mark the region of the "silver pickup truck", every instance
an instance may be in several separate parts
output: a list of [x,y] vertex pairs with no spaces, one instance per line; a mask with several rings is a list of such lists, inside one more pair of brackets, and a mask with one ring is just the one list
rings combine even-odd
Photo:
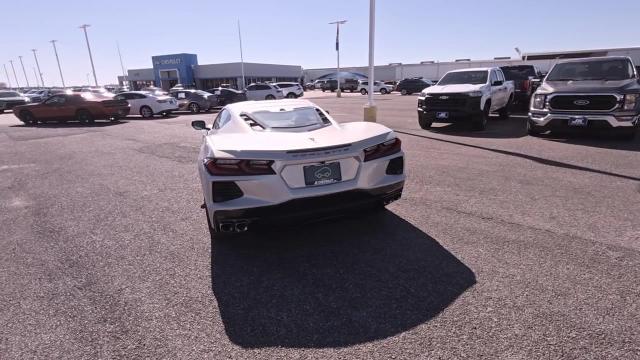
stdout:
[[497,112],[503,120],[508,118],[511,105],[514,99],[514,86],[513,81],[506,81],[501,68],[494,68],[477,68],[456,70],[448,72],[435,86],[428,87],[421,92],[418,101],[418,113],[419,125],[424,129],[429,129],[434,122],[451,123],[461,121],[470,121],[475,130],[484,130],[487,124],[490,113]]

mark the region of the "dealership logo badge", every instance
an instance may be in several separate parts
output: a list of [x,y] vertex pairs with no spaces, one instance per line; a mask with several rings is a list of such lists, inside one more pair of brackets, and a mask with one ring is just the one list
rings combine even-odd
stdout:
[[590,101],[582,99],[578,100],[575,100],[573,103],[576,105],[581,106],[585,106],[591,103],[590,102]]
[[323,167],[319,169],[314,173],[315,178],[320,179],[329,178],[332,174],[332,172],[330,168],[328,167]]

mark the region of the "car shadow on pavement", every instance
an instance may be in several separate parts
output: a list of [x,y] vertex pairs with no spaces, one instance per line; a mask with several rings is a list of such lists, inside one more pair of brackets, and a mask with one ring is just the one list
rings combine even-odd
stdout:
[[110,126],[126,124],[129,121],[121,120],[112,122],[110,121],[98,121],[91,123],[83,124],[79,122],[67,122],[61,123],[55,122],[39,123],[34,126],[26,125],[22,123],[21,124],[11,125],[8,127],[27,128],[93,128],[108,127]]
[[631,140],[620,139],[616,134],[604,134],[588,133],[584,134],[572,133],[566,133],[562,134],[554,133],[549,133],[537,136],[540,138],[550,141],[575,145],[594,147],[607,149],[640,152],[640,130],[635,139]]
[[356,218],[340,219],[285,231],[251,235],[220,241],[212,240],[212,287],[227,334],[232,342],[245,348],[276,347],[318,348],[347,346],[385,338],[399,334],[432,319],[445,309],[476,282],[474,272],[431,237],[393,213],[385,210]]
[[511,138],[521,138],[527,136],[526,127],[526,119],[519,115],[513,116],[506,120],[502,120],[496,116],[491,116],[484,131],[474,131],[470,122],[461,122],[449,124],[442,126],[435,124],[429,131],[442,134],[461,137],[484,138],[506,139]]

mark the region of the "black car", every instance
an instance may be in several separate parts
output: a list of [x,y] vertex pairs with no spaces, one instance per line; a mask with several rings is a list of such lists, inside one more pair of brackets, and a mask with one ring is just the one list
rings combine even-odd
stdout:
[[541,71],[536,67],[532,65],[517,65],[513,66],[506,66],[500,67],[504,74],[507,81],[514,81],[514,105],[519,105],[522,107],[528,106],[531,95],[535,92],[536,88],[540,83],[539,79],[543,78]]
[[[360,82],[356,79],[345,78],[347,79],[341,79],[341,86],[340,88],[342,92],[348,90],[351,92],[357,91],[358,86]],[[337,80],[332,79],[328,80],[321,85],[321,89],[324,93],[324,91],[330,91],[332,92],[337,90]]]
[[31,101],[26,97],[18,92],[12,91],[0,91],[0,114],[6,110],[12,109],[14,106],[23,105]]
[[215,95],[217,99],[217,105],[220,106],[225,106],[225,105],[237,102],[246,101],[247,97],[245,93],[234,89],[220,87],[218,88],[213,88],[205,91]]
[[413,93],[419,93],[424,89],[434,84],[431,83],[420,78],[408,78],[400,81],[396,86],[395,90],[399,92],[403,95],[409,95]]

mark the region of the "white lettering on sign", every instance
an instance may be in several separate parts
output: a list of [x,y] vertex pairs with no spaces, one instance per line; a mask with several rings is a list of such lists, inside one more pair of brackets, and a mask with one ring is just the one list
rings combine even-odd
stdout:
[[183,63],[181,58],[175,58],[173,59],[163,59],[157,60],[155,61],[155,65],[175,65]]

